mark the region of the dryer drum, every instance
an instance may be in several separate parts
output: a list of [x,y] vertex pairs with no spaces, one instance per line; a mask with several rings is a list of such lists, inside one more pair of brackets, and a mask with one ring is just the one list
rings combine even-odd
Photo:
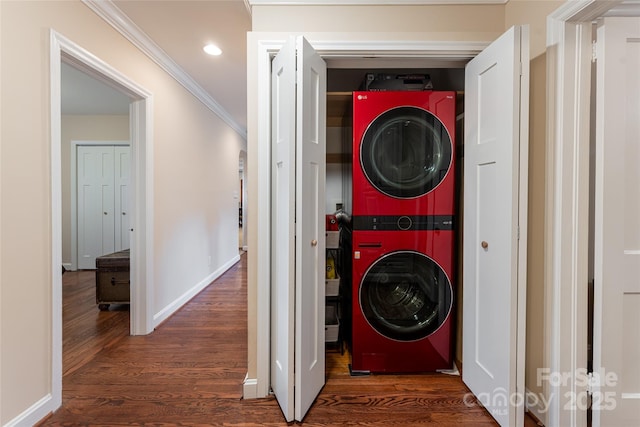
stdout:
[[452,302],[452,290],[450,282],[441,267],[430,258],[420,253],[408,251],[393,252],[381,258],[374,263],[363,277],[360,287],[360,306],[367,321],[377,332],[388,338],[401,341],[413,341],[425,338],[439,329],[450,314]]
[[428,111],[414,107],[399,107],[387,111],[376,118],[365,131],[360,149],[360,159],[363,172],[371,184],[381,192],[389,196],[399,198],[414,198],[424,195],[436,188],[446,175],[450,167],[452,159],[452,146],[451,139],[445,127],[439,119]]

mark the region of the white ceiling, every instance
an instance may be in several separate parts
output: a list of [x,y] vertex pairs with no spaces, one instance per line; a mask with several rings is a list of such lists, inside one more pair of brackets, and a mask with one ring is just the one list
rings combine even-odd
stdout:
[[61,114],[100,115],[107,114],[111,115],[128,114],[130,101],[127,96],[119,92],[112,87],[63,62],[61,68]]
[[[216,108],[235,125],[235,129],[246,130],[246,66],[246,33],[251,30],[251,18],[249,10],[252,4],[379,4],[480,3],[504,3],[508,0],[277,0],[84,0],[88,5],[105,3],[120,15],[116,21],[129,21],[127,25],[147,37],[148,42],[155,45],[154,49],[167,57],[209,97]],[[71,67],[64,65],[62,71],[63,114],[128,114],[128,100],[117,91]],[[222,56],[214,57],[204,54],[201,47],[210,42],[216,43],[223,51]],[[640,0],[625,0],[620,7],[620,14],[630,14],[629,9],[634,10],[636,17]],[[138,82],[144,87],[144,81]]]
[[[242,128],[246,128],[246,33],[251,29],[251,18],[244,0],[116,0],[110,2],[150,39],[189,76]],[[107,114],[128,114],[128,102],[122,103],[122,97],[117,91],[69,66],[64,66],[62,70],[63,88],[63,114]],[[211,42],[216,43],[223,51],[221,56],[215,57],[205,54],[202,49],[204,45]],[[140,85],[144,87],[144,81],[139,81]]]

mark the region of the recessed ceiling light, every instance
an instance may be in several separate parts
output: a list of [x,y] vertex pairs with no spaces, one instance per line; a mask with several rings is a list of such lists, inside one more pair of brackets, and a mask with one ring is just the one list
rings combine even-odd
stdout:
[[221,55],[222,51],[219,47],[213,44],[207,44],[207,45],[203,47],[203,49],[207,54],[215,56]]

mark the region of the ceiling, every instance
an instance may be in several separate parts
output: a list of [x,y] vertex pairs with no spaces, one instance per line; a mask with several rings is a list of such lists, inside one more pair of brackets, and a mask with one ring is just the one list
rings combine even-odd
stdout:
[[[115,0],[110,2],[123,17],[144,33],[158,47],[197,85],[241,128],[246,129],[246,34],[251,28],[251,17],[244,0]],[[116,90],[70,66],[64,65],[62,69],[62,114],[128,114],[128,99]],[[215,43],[223,50],[222,55],[215,57],[206,54],[202,49],[206,43]],[[145,87],[144,81],[136,82]]]
[[[124,26],[145,39],[144,47],[166,59],[172,71],[179,70],[179,76],[185,76],[204,97],[211,100],[208,104],[241,133],[246,133],[246,92],[247,88],[246,75],[246,33],[251,30],[251,16],[249,10],[252,4],[347,4],[417,4],[450,2],[455,3],[504,3],[508,0],[351,0],[347,1],[331,0],[110,0],[104,1],[84,0],[89,7],[108,7],[114,26],[125,22]],[[114,89],[68,66],[63,66],[62,73],[63,114],[128,114],[128,99]],[[202,49],[204,45],[211,42],[216,43],[223,51],[222,55],[215,57],[205,54]],[[629,14],[629,8],[637,14],[640,0],[625,0],[618,9]]]

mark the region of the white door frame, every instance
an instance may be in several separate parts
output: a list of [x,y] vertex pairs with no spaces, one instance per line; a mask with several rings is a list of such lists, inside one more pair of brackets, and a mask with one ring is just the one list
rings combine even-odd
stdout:
[[131,298],[131,335],[149,334],[153,329],[153,241],[153,183],[152,94],[94,55],[52,29],[50,35],[50,103],[51,207],[51,257],[52,296],[51,341],[52,345],[51,398],[43,410],[51,412],[61,406],[62,400],[62,200],[61,173],[61,62],[64,61],[106,82],[132,99],[130,110],[132,211],[133,215],[131,226],[134,231],[131,236],[131,249],[133,262],[131,268],[132,293]]
[[[258,93],[256,103],[258,112],[256,141],[257,153],[257,171],[251,171],[257,185],[258,202],[255,210],[260,213],[257,219],[257,244],[255,250],[259,256],[249,258],[249,262],[256,264],[256,294],[248,299],[256,301],[257,347],[256,378],[245,378],[243,393],[245,398],[260,398],[269,395],[270,379],[270,265],[271,254],[270,229],[270,168],[271,156],[269,151],[271,130],[270,125],[271,91],[270,87],[271,75],[271,60],[273,55],[280,50],[286,39],[297,33],[279,33],[275,36],[271,33],[249,33],[248,44],[255,43],[257,52],[257,83]],[[491,43],[490,42],[412,41],[375,41],[371,42],[345,41],[322,41],[309,38],[310,43],[323,59],[342,58],[351,58],[355,60],[370,57],[406,59],[427,58],[442,60],[468,60],[474,57]]]
[[[581,0],[567,2],[547,18],[547,165],[545,235],[545,362],[547,374],[572,376],[566,381],[554,381],[542,380],[545,396],[553,398],[544,424],[550,427],[561,426],[587,426],[587,412],[582,399],[586,396],[586,385],[581,379],[587,366],[587,317],[589,179],[590,96],[592,45],[592,21],[618,5],[620,1]],[[573,410],[566,410],[566,405]]]
[[99,141],[71,140],[70,165],[70,202],[71,206],[70,211],[70,222],[71,220],[70,231],[71,239],[70,243],[71,259],[70,270],[73,271],[77,270],[78,263],[77,256],[77,248],[78,244],[77,239],[77,180],[77,150],[78,146],[130,146],[129,141]]

